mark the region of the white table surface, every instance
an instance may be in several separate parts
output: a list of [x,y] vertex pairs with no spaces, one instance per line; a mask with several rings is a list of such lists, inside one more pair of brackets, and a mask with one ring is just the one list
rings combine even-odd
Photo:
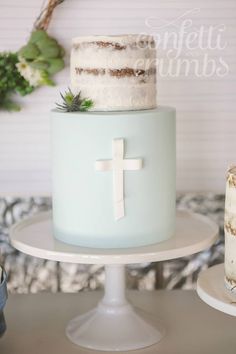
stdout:
[[[175,291],[134,291],[128,292],[128,297],[134,305],[152,313],[162,320],[167,329],[167,334],[161,342],[154,346],[142,350],[134,351],[138,353],[161,354],[236,354],[236,318],[217,311],[202,302],[194,291],[187,291],[177,290]],[[74,314],[84,313],[96,305],[98,300],[102,297],[102,292],[93,291],[76,294],[49,294],[45,293],[33,295],[10,295],[5,312],[8,328],[7,332],[0,341],[0,354],[6,354],[87,354],[96,352],[74,346],[65,336],[65,327]]]

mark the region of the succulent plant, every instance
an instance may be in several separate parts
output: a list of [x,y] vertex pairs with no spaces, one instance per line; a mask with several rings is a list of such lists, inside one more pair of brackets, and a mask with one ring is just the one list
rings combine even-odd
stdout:
[[39,56],[40,52],[36,45],[32,43],[28,43],[27,45],[22,47],[19,52],[19,55],[26,59],[27,60],[33,60],[37,58]]
[[20,110],[20,106],[12,100],[12,97],[16,92],[23,96],[32,92],[36,87],[44,85],[55,85],[50,76],[53,75],[64,68],[64,62],[63,58],[65,54],[63,47],[53,38],[49,36],[46,32],[52,17],[55,8],[65,0],[56,0],[54,1],[48,1],[47,5],[42,7],[41,11],[34,24],[34,29],[32,32],[27,44],[22,47],[18,52],[9,52],[11,53],[0,52],[0,110],[4,109],[9,110]]
[[[48,35],[45,30],[37,30],[33,31],[27,44],[21,48],[18,52],[19,57],[21,57],[33,68],[44,72],[44,76],[48,75],[49,76],[55,74],[64,68],[64,62],[63,58],[65,54],[63,47],[53,38]],[[48,80],[49,83],[51,80]]]
[[60,104],[56,103],[57,109],[64,112],[86,111],[93,107],[93,101],[90,99],[85,98],[81,98],[81,91],[77,94],[73,94],[71,90],[69,88],[68,91],[66,91],[64,95],[61,92],[60,94],[63,101],[62,104]]

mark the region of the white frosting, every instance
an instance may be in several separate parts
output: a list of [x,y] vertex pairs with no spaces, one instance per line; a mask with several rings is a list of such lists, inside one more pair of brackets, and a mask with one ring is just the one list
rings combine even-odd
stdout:
[[229,185],[227,182],[227,187],[225,203],[225,208],[228,212],[233,213],[236,215],[236,188],[232,187],[229,187]]
[[225,231],[225,271],[227,287],[231,289],[236,285],[236,236],[232,236],[229,232]]
[[232,178],[236,176],[235,172],[236,172],[234,168],[229,170],[229,173],[227,177],[226,188],[225,213],[225,276],[226,276],[225,280],[227,288],[233,291],[235,291],[234,287],[236,286],[236,233],[235,235],[236,229],[236,186],[232,182]]
[[[71,56],[71,87],[74,92],[81,91],[82,96],[90,98],[94,101],[94,105],[93,110],[102,110],[106,111],[119,110],[126,110],[147,109],[156,107],[156,76],[155,72],[156,64],[156,51],[153,44],[153,37],[145,35],[122,35],[120,36],[96,36],[78,37],[72,40],[73,46]],[[111,70],[129,70],[134,71],[134,74],[124,73],[121,75],[111,74]],[[92,70],[98,70],[97,74],[90,71]],[[137,72],[137,70],[143,70],[143,73]]]

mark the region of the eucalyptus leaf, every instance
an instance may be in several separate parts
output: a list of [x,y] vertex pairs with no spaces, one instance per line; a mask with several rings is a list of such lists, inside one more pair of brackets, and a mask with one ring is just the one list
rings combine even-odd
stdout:
[[65,55],[65,49],[61,46],[59,46],[60,54],[59,52],[60,57],[64,57]]
[[29,41],[32,43],[38,43],[40,41],[48,38],[48,36],[46,32],[47,31],[41,30],[37,30],[33,32],[32,33]]
[[58,42],[55,38],[49,37],[48,37],[47,41],[51,46],[52,44],[57,46],[60,47]]
[[37,43],[37,45],[41,50],[42,46],[43,48],[46,47],[50,47],[51,45],[59,47],[59,46],[56,40],[50,37],[46,37],[48,38],[44,38]]
[[48,73],[52,75],[58,72],[64,68],[64,63],[63,59],[59,58],[54,58],[56,59],[52,59],[48,60],[49,66],[47,70]]
[[41,85],[55,86],[55,85],[54,81],[50,78],[47,72],[43,70],[42,72],[41,70]]
[[30,63],[29,63],[32,68],[40,70],[47,70],[47,69],[49,66],[48,62],[44,60],[36,60],[34,61]]
[[32,44],[33,43],[28,43],[27,45],[22,47],[19,51],[18,54],[24,58],[30,60],[36,59],[39,55],[40,53],[36,45]]
[[40,43],[40,46],[38,46],[40,50],[41,56],[47,59],[56,58],[59,56],[59,46],[58,46],[52,42],[51,43],[47,41],[42,41],[44,42]]

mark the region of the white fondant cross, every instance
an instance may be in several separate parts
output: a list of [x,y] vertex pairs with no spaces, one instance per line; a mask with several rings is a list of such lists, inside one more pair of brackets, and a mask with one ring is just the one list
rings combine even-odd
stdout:
[[124,139],[113,139],[112,144],[112,160],[99,160],[95,162],[95,169],[98,171],[113,171],[113,191],[114,211],[114,215],[116,220],[120,219],[125,216],[124,205],[124,170],[140,170],[142,167],[142,159],[124,159]]

